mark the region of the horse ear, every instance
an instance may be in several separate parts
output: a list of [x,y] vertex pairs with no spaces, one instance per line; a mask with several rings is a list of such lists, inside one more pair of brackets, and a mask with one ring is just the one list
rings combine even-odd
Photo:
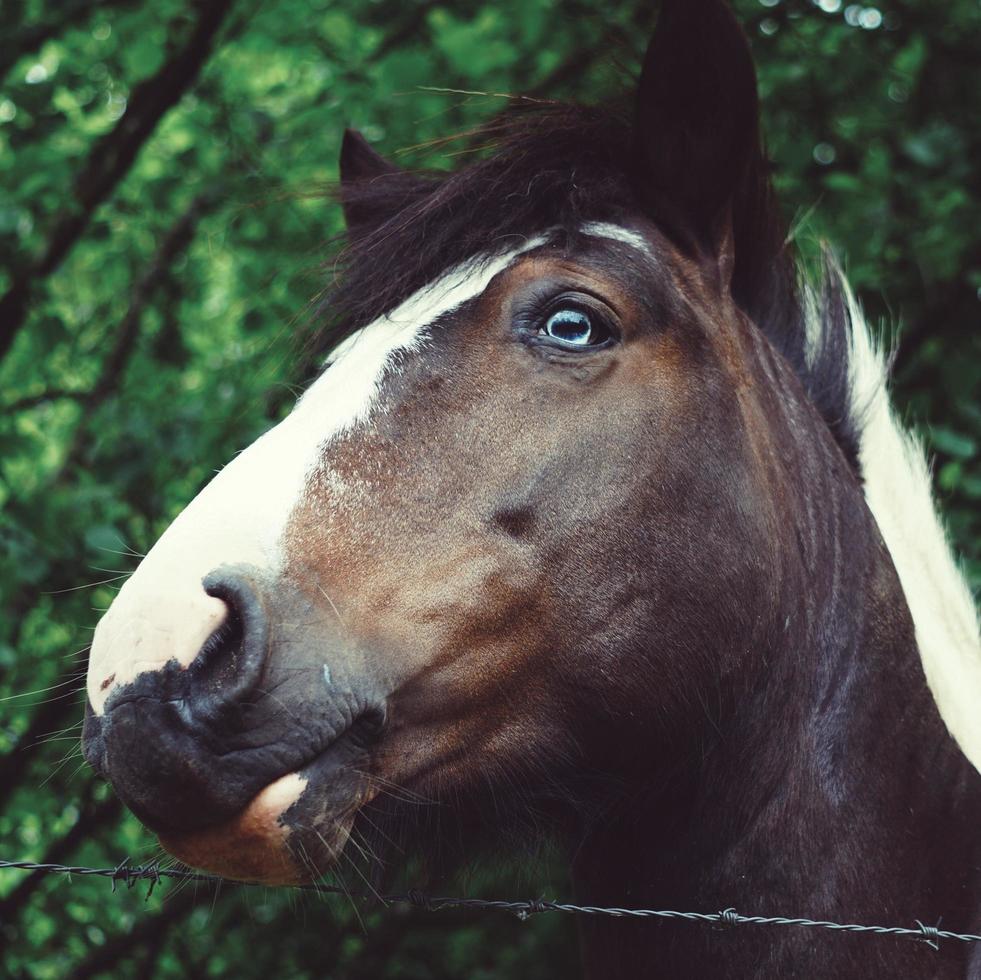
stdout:
[[400,169],[376,151],[371,146],[362,134],[356,130],[347,127],[344,132],[341,148],[339,163],[340,180],[342,185],[373,178],[396,172]]
[[751,179],[750,168],[760,157],[759,111],[755,70],[746,38],[726,0],[664,0],[656,28],[646,53],[637,93],[634,129],[634,160],[639,188],[658,219],[666,223],[666,229],[700,249],[717,255],[731,247],[730,209],[744,181]]
[[361,133],[349,128],[344,131],[339,161],[340,198],[346,221],[349,230],[369,224],[374,224],[377,218],[388,216],[377,214],[366,195],[358,193],[359,189],[363,191],[367,183],[378,178],[402,172],[400,168],[373,149]]

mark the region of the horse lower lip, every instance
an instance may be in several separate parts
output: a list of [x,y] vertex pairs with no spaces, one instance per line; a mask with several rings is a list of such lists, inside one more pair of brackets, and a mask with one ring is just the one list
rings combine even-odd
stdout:
[[160,833],[160,841],[164,848],[189,865],[233,879],[256,881],[273,885],[301,883],[312,878],[318,869],[301,866],[294,856],[290,844],[294,834],[303,835],[309,821],[301,817],[293,828],[287,815],[301,800],[308,785],[314,784],[318,793],[316,810],[336,813],[326,826],[321,823],[301,851],[309,854],[311,848],[323,853],[323,863],[332,862],[347,840],[345,826],[360,806],[359,794],[344,778],[347,762],[360,746],[361,726],[356,722],[326,747],[297,769],[276,779],[261,790],[242,811],[231,818],[207,829],[183,833]]
[[204,830],[179,834],[160,834],[160,843],[170,852],[189,865],[230,878],[273,884],[295,884],[303,879],[302,869],[295,864],[287,844],[290,831],[282,824],[281,816],[302,794],[307,783],[299,773],[291,773],[273,782],[259,793],[242,812],[224,823]]

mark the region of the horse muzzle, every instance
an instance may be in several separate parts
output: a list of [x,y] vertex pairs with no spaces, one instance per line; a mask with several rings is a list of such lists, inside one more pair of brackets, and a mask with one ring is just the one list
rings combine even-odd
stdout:
[[[85,758],[145,825],[158,833],[165,847],[190,864],[230,876],[280,883],[311,876],[290,850],[289,839],[310,823],[318,825],[318,867],[343,847],[345,814],[358,808],[360,780],[350,766],[363,761],[384,723],[384,701],[370,696],[360,671],[345,670],[344,650],[311,649],[302,631],[284,627],[311,620],[315,613],[280,583],[268,583],[249,568],[222,568],[205,577],[201,594],[186,612],[203,622],[179,624],[178,637],[211,630],[192,657],[172,643],[175,633],[159,621],[156,608],[146,608],[128,635],[120,622],[111,622],[94,644],[82,744]],[[118,646],[130,642],[140,669],[136,672]],[[97,696],[104,687],[112,688],[103,701]],[[121,684],[115,678],[127,671],[131,675]],[[100,645],[106,637],[113,650]]]

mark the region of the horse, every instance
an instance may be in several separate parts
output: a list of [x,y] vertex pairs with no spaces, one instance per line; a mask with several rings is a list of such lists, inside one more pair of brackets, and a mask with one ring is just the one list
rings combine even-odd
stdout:
[[[354,849],[374,856],[383,877],[409,852],[440,873],[475,855],[541,832],[565,854],[578,900],[598,905],[742,912],[965,928],[979,920],[981,796],[981,657],[977,613],[936,516],[924,454],[890,405],[886,364],[834,259],[817,278],[804,276],[774,198],[760,128],[756,74],[746,39],[726,0],[664,0],[629,110],[519,101],[479,131],[480,152],[450,173],[402,170],[349,130],[341,145],[339,195],[348,230],[338,274],[317,312],[328,362],[288,415],[221,470],[160,537],[99,622],[90,654],[83,742],[86,759],[170,852],[191,866],[234,878],[281,885],[316,880]],[[581,922],[582,959],[587,977],[981,977],[981,958],[971,946],[740,927],[732,932],[598,917]]]

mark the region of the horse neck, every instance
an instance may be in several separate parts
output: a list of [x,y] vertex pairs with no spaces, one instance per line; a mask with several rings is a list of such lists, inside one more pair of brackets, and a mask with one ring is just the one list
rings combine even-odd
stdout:
[[[977,851],[980,780],[945,730],[923,676],[911,619],[895,570],[856,482],[831,442],[802,466],[811,491],[803,495],[795,520],[769,619],[784,631],[739,683],[716,700],[731,707],[711,717],[673,765],[664,765],[664,747],[649,746],[650,771],[631,774],[628,790],[583,837],[574,862],[577,892],[583,903],[713,912],[731,907],[750,914],[909,925],[918,920],[964,929],[976,922],[979,892],[970,873]],[[873,953],[835,936],[748,927],[732,938],[684,924],[590,919],[581,930],[589,977],[631,976],[656,964],[670,977],[793,976],[807,950],[819,950],[822,975],[867,976],[871,956],[894,976],[923,975],[916,943],[882,944]],[[935,976],[962,975],[961,950],[947,949],[937,961]]]

